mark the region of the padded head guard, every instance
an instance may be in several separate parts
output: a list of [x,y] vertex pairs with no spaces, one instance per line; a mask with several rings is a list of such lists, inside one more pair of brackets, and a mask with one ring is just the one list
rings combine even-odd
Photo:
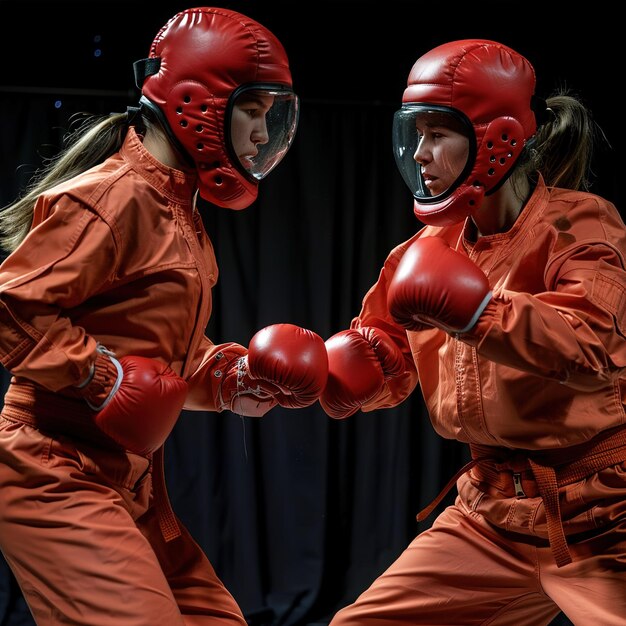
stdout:
[[[534,103],[535,75],[533,67],[525,58],[505,45],[490,40],[461,40],[440,45],[419,58],[412,67],[402,99],[403,105],[394,118],[394,155],[404,179],[414,195],[414,210],[417,218],[427,224],[446,225],[461,221],[478,209],[484,196],[495,191],[507,178],[527,141],[535,134],[537,125],[533,109]],[[432,111],[451,113],[465,127],[470,143],[468,161],[464,170],[453,185],[437,196],[430,196],[421,177],[420,168],[413,159],[417,141],[415,126],[416,114]]]
[[[152,110],[160,120],[177,149],[190,160],[199,173],[199,192],[203,198],[222,207],[241,209],[250,205],[257,197],[259,181],[280,162],[291,145],[298,122],[298,97],[293,93],[291,75],[285,50],[276,37],[259,23],[237,12],[221,8],[201,7],[185,10],[172,17],[159,32],[151,45],[149,58],[135,62],[135,75],[138,87],[142,90],[141,104]],[[258,153],[240,160],[233,147],[230,124],[234,104],[244,94],[262,95],[274,103],[265,116],[268,139],[257,145]]]

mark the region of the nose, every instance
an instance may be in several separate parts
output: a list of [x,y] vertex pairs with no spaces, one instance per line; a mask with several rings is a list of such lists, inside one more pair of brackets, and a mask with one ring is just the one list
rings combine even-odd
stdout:
[[424,136],[420,136],[417,147],[413,156],[414,160],[419,164],[422,165],[431,161],[432,160],[432,156],[426,145],[425,141]]
[[267,129],[267,125],[266,120],[264,115],[263,117],[259,119],[254,128],[251,136],[251,140],[255,145],[268,143],[269,139],[269,134]]

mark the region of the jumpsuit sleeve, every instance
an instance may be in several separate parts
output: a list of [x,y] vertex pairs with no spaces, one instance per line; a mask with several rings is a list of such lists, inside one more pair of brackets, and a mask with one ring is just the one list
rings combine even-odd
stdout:
[[0,363],[13,375],[29,379],[52,391],[79,384],[85,379],[95,358],[96,340],[85,333],[84,329],[72,323],[70,310],[98,292],[114,270],[116,255],[114,239],[109,226],[88,207],[67,196],[62,196],[46,210],[39,202],[35,208],[33,227],[22,243],[0,266]]
[[364,297],[359,315],[352,320],[350,327],[356,329],[367,327],[375,327],[386,332],[397,345],[404,356],[405,369],[402,375],[387,380],[379,394],[360,408],[365,412],[377,409],[394,407],[404,401],[412,392],[418,384],[418,375],[408,339],[406,330],[394,322],[388,311],[387,302],[387,294],[390,281],[404,252],[413,239],[393,249],[387,258],[380,272],[378,280],[369,290]]
[[225,374],[236,362],[239,358],[245,356],[248,352],[246,348],[236,343],[213,344],[208,337],[204,336],[199,347],[193,359],[191,373],[186,380],[189,386],[189,390],[184,408],[188,410],[218,411],[223,410],[219,402],[220,384]]
[[460,339],[476,346],[479,354],[499,363],[568,385],[579,390],[592,390],[600,388],[623,375],[626,364],[626,273],[624,269],[624,256],[617,247],[606,241],[587,241],[571,246],[553,257],[546,267],[545,276],[546,292],[534,294],[497,290],[475,329]]

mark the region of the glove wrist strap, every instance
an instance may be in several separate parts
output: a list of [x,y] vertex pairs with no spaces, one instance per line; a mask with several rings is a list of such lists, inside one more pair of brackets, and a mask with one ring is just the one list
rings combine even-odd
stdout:
[[[87,398],[84,399],[91,410],[98,412],[108,405],[114,395],[118,390],[123,380],[123,369],[119,361],[115,357],[113,352],[98,344],[96,351],[98,355],[102,355],[102,357],[108,358],[114,366],[117,374],[116,379],[108,394],[102,402],[97,405],[93,403]],[[95,373],[95,363],[93,366]],[[94,375],[90,377],[93,379]]]

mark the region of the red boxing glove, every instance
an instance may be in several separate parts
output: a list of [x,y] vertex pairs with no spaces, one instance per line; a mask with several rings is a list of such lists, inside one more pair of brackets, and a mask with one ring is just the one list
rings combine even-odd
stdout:
[[329,368],[327,385],[320,399],[321,406],[330,417],[337,419],[345,418],[355,413],[365,404],[374,398],[381,390],[386,380],[402,374],[404,370],[404,358],[400,349],[387,333],[375,327],[365,327],[358,329],[343,330],[326,340],[326,349],[328,354]]
[[407,250],[401,259],[390,285],[387,296],[388,309],[396,322],[408,330],[419,330],[425,324],[437,327],[451,334],[461,334],[469,331],[474,326],[492,297],[487,277],[467,256],[451,249],[446,241],[439,237],[423,237],[416,240]]
[[226,373],[220,389],[222,409],[228,409],[240,415],[252,417],[261,417],[278,404],[287,408],[301,408],[313,404],[318,398],[325,386],[328,374],[328,360],[324,343],[321,337],[312,331],[290,324],[275,324],[258,331],[251,340],[247,355],[239,359]]
[[97,407],[89,400],[89,385],[85,387],[84,395],[89,405],[95,412],[93,420],[99,428],[121,446],[137,454],[146,455],[153,452],[163,445],[173,428],[183,407],[188,391],[187,383],[166,365],[153,359],[137,356],[126,356],[116,360],[111,353],[100,351],[101,357],[108,357],[115,365],[118,374],[117,379],[106,399]]
[[251,378],[272,383],[280,390],[274,395],[281,406],[289,408],[300,408],[308,406],[317,401],[326,384],[328,375],[328,359],[323,339],[312,331],[290,324],[275,324],[262,329],[253,336],[248,349],[248,365]]

